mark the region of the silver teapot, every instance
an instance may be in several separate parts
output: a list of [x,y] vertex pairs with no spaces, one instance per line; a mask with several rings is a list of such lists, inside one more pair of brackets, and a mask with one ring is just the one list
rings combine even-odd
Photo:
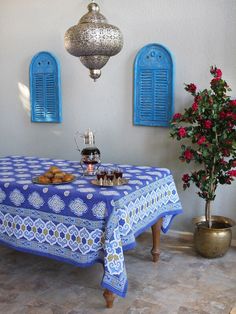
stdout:
[[[89,129],[84,132],[85,133],[76,132],[74,139],[75,139],[76,146],[78,151],[81,152],[81,157],[80,164],[82,168],[84,176],[92,176],[96,175],[98,169],[101,163],[100,157],[101,157],[100,151],[95,145],[95,136],[93,132]],[[79,147],[79,138],[83,138],[84,140],[85,147],[81,150]]]

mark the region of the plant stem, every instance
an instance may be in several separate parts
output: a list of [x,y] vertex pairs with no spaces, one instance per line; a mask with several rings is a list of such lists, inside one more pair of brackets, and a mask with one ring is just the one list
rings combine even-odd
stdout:
[[206,200],[205,207],[205,217],[208,224],[209,229],[210,228],[212,227],[211,216],[211,202],[210,200]]
[[[205,217],[208,224],[209,229],[210,228],[212,227],[211,210],[211,200],[206,199],[205,210]],[[211,183],[210,187],[211,197],[213,196],[213,193],[215,193],[216,185],[213,181],[215,169],[216,158],[214,155],[213,161],[212,168],[210,172],[210,177]],[[216,131],[215,135],[217,146],[218,144],[218,135]]]

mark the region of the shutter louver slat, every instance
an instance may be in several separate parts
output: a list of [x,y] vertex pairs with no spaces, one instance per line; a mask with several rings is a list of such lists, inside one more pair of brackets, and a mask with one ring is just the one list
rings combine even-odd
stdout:
[[140,117],[142,120],[146,120],[150,119],[152,114],[153,100],[152,94],[153,84],[153,78],[152,71],[142,71],[140,77]]
[[134,124],[138,125],[155,126],[168,126],[173,113],[173,61],[171,55],[167,49],[161,45],[157,44],[151,44],[142,48],[136,56],[134,67]]
[[168,97],[168,84],[167,86],[168,79],[168,75],[167,70],[157,70],[154,72],[155,78],[155,86],[154,95],[155,101],[154,99],[155,105],[155,118],[158,119],[166,121],[167,119],[167,114],[166,105]]
[[43,94],[43,85],[44,87],[43,80],[43,74],[36,74],[34,78],[35,90],[35,118],[37,119],[41,119],[45,117],[44,103]]
[[57,111],[56,96],[54,92],[55,80],[53,75],[47,75],[46,80],[46,108],[47,116],[53,119],[57,117]]

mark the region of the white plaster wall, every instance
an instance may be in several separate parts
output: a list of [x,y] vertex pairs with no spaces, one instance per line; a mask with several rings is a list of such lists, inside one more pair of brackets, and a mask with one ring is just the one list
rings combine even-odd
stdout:
[[[20,154],[73,159],[80,158],[74,147],[73,136],[76,130],[84,130],[89,127],[96,131],[98,147],[101,149],[103,162],[107,161],[168,167],[173,171],[185,213],[176,218],[172,228],[187,231],[192,231],[191,217],[202,214],[204,203],[196,196],[194,188],[183,192],[180,177],[187,168],[177,160],[179,144],[172,141],[166,128],[148,127],[136,127],[132,125],[132,82],[133,60],[138,50],[146,44],[154,42],[163,44],[169,48],[175,57],[176,65],[175,102],[176,112],[181,110],[193,100],[184,90],[184,82],[196,82],[200,88],[204,88],[210,82],[209,67],[214,64],[223,69],[224,77],[233,88],[233,96],[236,96],[236,0],[230,0],[105,0],[98,1],[104,14],[111,23],[120,27],[123,32],[125,43],[124,48],[119,55],[111,59],[102,72],[102,76],[95,84],[89,77],[88,72],[77,59],[68,54],[63,47],[64,32],[71,26],[76,23],[85,12],[88,1],[80,0],[0,0],[0,36],[1,40],[0,55],[0,155]],[[63,124],[32,124],[29,119],[27,89],[29,84],[28,71],[30,60],[35,53],[44,50],[52,52],[61,60],[63,103]],[[220,187],[214,206],[215,212],[236,219],[236,195],[234,185]]]

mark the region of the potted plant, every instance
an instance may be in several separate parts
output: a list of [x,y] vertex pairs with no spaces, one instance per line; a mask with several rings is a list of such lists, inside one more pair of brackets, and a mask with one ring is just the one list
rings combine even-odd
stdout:
[[173,117],[171,124],[171,137],[179,141],[188,140],[181,147],[181,151],[180,160],[188,164],[193,162],[197,164],[196,169],[189,173],[184,174],[182,178],[184,191],[192,182],[198,187],[198,195],[205,200],[205,216],[195,219],[196,226],[194,234],[194,242],[197,252],[206,257],[215,257],[224,255],[230,245],[232,236],[231,228],[235,223],[233,220],[219,216],[212,216],[212,202],[215,200],[217,187],[221,184],[230,185],[236,176],[236,100],[232,100],[226,93],[231,90],[225,80],[222,79],[222,70],[212,66],[209,71],[213,77],[210,83],[210,88],[198,92],[195,84],[185,84],[185,90],[193,96],[194,100],[192,104],[189,108],[185,109],[183,114],[177,112]]

